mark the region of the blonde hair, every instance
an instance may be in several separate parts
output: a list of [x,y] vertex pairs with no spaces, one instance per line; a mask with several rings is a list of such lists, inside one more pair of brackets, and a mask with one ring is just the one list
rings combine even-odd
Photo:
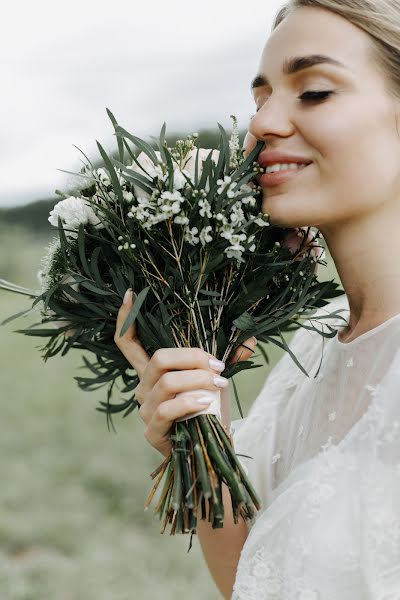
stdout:
[[289,0],[278,12],[274,20],[272,30],[276,28],[286,17],[298,7],[307,6],[325,9],[337,14],[361,29],[371,37],[370,56],[376,67],[383,75],[386,82],[386,88],[389,94],[393,95],[396,99],[400,99],[400,2],[396,0]]

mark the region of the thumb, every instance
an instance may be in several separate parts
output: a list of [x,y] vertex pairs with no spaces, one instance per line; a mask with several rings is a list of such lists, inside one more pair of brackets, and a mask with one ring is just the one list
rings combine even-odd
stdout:
[[256,346],[258,342],[255,336],[253,336],[238,346],[234,354],[230,364],[247,360],[252,357],[255,351]]
[[144,348],[137,334],[136,322],[129,326],[125,334],[120,336],[121,330],[132,308],[134,303],[132,299],[132,291],[130,287],[126,292],[118,313],[117,318],[114,340],[118,347],[136,371],[140,380],[151,358]]

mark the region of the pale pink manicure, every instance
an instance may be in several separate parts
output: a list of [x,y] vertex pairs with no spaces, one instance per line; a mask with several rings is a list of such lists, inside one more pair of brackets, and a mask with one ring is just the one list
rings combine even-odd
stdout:
[[212,369],[219,371],[223,371],[225,368],[225,363],[216,359],[210,358],[209,360],[209,364]]
[[129,299],[132,291],[130,287],[128,290],[126,290],[123,300],[123,303],[126,304],[129,302]]

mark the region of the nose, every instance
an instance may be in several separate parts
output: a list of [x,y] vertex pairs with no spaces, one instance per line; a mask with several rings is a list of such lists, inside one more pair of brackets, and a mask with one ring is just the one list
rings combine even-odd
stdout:
[[286,103],[278,96],[273,97],[272,94],[251,120],[248,129],[249,134],[258,140],[267,141],[271,138],[276,137],[288,137],[293,134],[294,128]]

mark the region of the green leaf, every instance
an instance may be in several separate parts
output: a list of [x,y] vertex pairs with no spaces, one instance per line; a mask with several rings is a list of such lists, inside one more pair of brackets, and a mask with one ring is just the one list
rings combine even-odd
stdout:
[[241,331],[245,331],[257,325],[257,323],[255,320],[254,316],[245,311],[244,313],[243,313],[237,318],[233,321],[233,325],[234,325]]
[[131,169],[127,167],[115,159],[111,159],[113,164],[120,168],[122,172],[125,179],[132,182],[145,191],[151,195],[154,190],[150,187],[151,183],[150,179]]
[[174,168],[171,155],[169,150],[168,148],[164,148],[164,152],[167,164],[168,170],[169,191],[171,192],[173,191],[174,177]]
[[225,130],[221,124],[217,123],[219,129],[221,134],[221,148],[223,148],[225,164],[225,174],[229,174],[228,173],[230,169],[230,155],[229,140]]
[[236,403],[241,417],[243,419],[244,416],[243,413],[239,399],[239,397],[237,389],[233,376],[232,375],[231,379],[234,391]]
[[150,289],[150,285],[142,290],[134,301],[131,309],[126,320],[125,321],[121,329],[119,338],[124,336],[130,326],[134,323],[138,315],[140,309]]
[[159,148],[161,157],[164,162],[166,162],[166,156],[164,147],[165,145],[165,137],[166,127],[166,123],[164,122],[160,133],[159,144]]
[[122,206],[124,202],[123,197],[122,189],[116,172],[111,161],[106,152],[99,142],[96,140],[97,145],[106,167],[110,175],[111,182],[116,193],[120,204]]
[[159,164],[158,163],[158,159],[153,148],[146,142],[140,138],[135,136],[131,134],[123,128],[117,125],[116,130],[116,134],[122,137],[128,138],[142,151],[152,160],[155,165]]
[[102,248],[99,244],[99,246],[96,246],[91,256],[91,270],[93,274],[95,281],[96,279],[97,284],[103,287],[106,285],[101,277],[98,265],[98,261],[101,250],[102,252]]
[[247,157],[242,164],[237,170],[233,172],[231,176],[233,181],[239,178],[250,166],[257,158],[261,150],[265,145],[264,141],[258,141],[254,148]]
[[85,231],[84,226],[82,223],[79,225],[78,240],[78,248],[80,260],[83,268],[90,279],[92,276],[89,265],[86,258],[85,249]]
[[[117,141],[119,152],[119,157],[121,162],[123,163],[124,161],[124,148],[123,141],[120,136],[115,136],[117,137]],[[118,124],[114,116],[111,111],[107,108],[106,107],[106,111],[114,127],[115,132],[118,125]]]
[[94,285],[92,282],[85,280],[86,281],[82,281],[80,285],[85,288],[93,292],[102,296],[114,296],[115,294],[114,292],[107,290],[102,289]]

